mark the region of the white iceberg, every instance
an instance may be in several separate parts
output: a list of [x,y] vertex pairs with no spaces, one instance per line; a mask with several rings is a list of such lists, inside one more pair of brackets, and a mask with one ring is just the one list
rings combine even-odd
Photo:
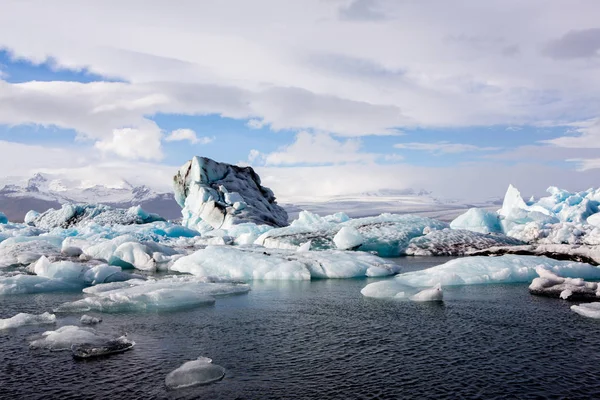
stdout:
[[462,229],[485,234],[492,233],[501,233],[502,231],[500,221],[500,217],[497,213],[488,211],[488,210],[476,208],[471,208],[465,213],[459,216],[450,223],[450,227],[453,229]]
[[103,321],[102,320],[102,319],[91,316],[84,314],[80,319],[80,323],[84,325],[95,325]]
[[455,259],[441,265],[419,271],[408,272],[397,276],[392,279],[395,283],[411,287],[429,287],[439,284],[445,286],[483,284],[516,283],[523,283],[530,282],[539,275],[535,270],[540,265],[546,270],[563,277],[590,279],[600,279],[600,268],[588,264],[566,261],[559,261],[542,257],[506,255],[498,257],[486,257],[480,256]]
[[188,273],[198,276],[234,280],[309,280],[313,278],[349,278],[371,276],[381,276],[392,275],[398,272],[400,268],[397,264],[367,253],[355,252],[345,252],[336,250],[299,252],[294,250],[270,249],[255,246],[244,247],[209,246],[190,255],[179,258],[171,267],[172,271]]
[[213,364],[211,358],[200,357],[196,360],[190,361],[185,363],[178,368],[168,374],[165,379],[165,385],[170,389],[178,389],[198,385],[207,384],[222,379],[225,374],[225,369],[219,365]]
[[56,322],[56,315],[47,312],[38,315],[25,313],[20,313],[10,318],[4,319],[0,319],[0,330],[7,329],[11,329],[29,325],[34,325],[51,324]]

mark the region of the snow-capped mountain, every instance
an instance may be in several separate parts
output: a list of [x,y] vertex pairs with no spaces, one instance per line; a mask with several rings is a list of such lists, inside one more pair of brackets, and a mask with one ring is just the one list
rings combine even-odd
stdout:
[[160,193],[145,185],[135,186],[124,180],[120,180],[109,186],[96,184],[92,185],[88,182],[68,179],[47,174],[37,173],[33,177],[16,183],[8,184],[0,188],[0,211],[4,212],[11,221],[21,221],[29,210],[44,211],[50,208],[56,208],[65,203],[99,203],[122,208],[139,205],[147,211],[159,214],[168,219],[176,219],[181,217],[181,210],[175,201],[173,193]]

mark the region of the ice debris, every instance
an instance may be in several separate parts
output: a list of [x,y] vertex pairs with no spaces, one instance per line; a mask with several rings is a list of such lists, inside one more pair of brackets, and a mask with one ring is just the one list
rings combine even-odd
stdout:
[[209,246],[189,255],[179,258],[170,269],[179,272],[189,273],[197,276],[236,280],[309,280],[313,278],[345,278],[383,276],[392,275],[398,272],[400,268],[397,264],[368,253],[358,252],[347,252],[335,250],[299,252],[294,250],[276,249],[266,249],[262,247],[254,246],[227,247],[221,246]]
[[56,315],[47,312],[38,315],[25,313],[20,313],[10,318],[4,319],[0,319],[0,330],[16,328],[29,325],[34,325],[51,324],[56,322]]
[[536,271],[539,277],[534,279],[529,287],[530,294],[573,300],[583,300],[596,299],[600,298],[600,289],[598,283],[592,282],[587,282],[580,278],[563,278],[541,266],[537,266]]
[[102,322],[102,319],[87,315],[88,314],[84,314],[80,319],[80,323],[84,325],[94,325],[99,323]]
[[170,389],[178,389],[198,385],[206,384],[217,381],[223,378],[225,374],[225,369],[218,365],[212,363],[212,359],[204,357],[199,357],[197,360],[189,361],[185,363],[178,368],[168,374],[165,379],[165,385]]
[[222,228],[226,229],[238,224],[251,222],[260,225],[265,225],[279,227],[286,226],[288,217],[286,211],[276,203],[274,193],[269,189],[262,186],[260,178],[251,167],[240,167],[224,163],[220,163],[205,157],[196,156],[181,167],[174,179],[175,197],[178,203],[182,207],[183,225],[201,232]]
[[135,342],[128,339],[126,335],[113,339],[112,339],[99,343],[91,343],[73,344],[71,347],[72,355],[76,358],[84,359],[103,356],[120,353],[130,350],[135,346]]

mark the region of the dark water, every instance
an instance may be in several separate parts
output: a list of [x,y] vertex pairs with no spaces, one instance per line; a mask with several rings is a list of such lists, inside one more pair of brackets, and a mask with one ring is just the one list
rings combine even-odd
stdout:
[[[46,327],[27,327],[0,333],[0,398],[73,398],[142,399],[165,398],[244,399],[279,399],[514,398],[600,398],[600,323],[572,313],[567,302],[530,296],[525,285],[495,285],[446,288],[444,304],[427,304],[363,298],[359,290],[374,279],[255,283],[250,294],[219,299],[215,306],[161,314],[103,314],[99,330],[117,334],[125,332],[138,343],[133,351],[97,360],[77,361],[67,352],[28,349],[28,338],[43,331]],[[227,369],[226,378],[214,384],[168,393],[163,385],[165,376],[183,363],[203,355]],[[76,294],[1,297],[0,317],[5,318],[20,312],[40,313],[61,303],[79,298]],[[399,261],[413,269],[430,266],[432,261],[408,258]],[[78,324],[79,315],[60,316],[59,325]]]

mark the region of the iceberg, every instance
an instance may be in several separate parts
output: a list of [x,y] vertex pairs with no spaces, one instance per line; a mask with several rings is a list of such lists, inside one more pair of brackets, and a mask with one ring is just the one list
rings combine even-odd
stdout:
[[598,283],[592,282],[586,282],[580,278],[564,278],[557,275],[541,266],[537,266],[536,271],[539,277],[534,279],[529,287],[530,293],[535,295],[559,298],[573,300],[587,300],[600,298],[600,292]]
[[63,204],[60,210],[50,209],[40,214],[28,214],[28,223],[43,229],[50,229],[58,227],[66,229],[71,227],[82,226],[92,222],[99,225],[119,225],[142,224],[158,221],[164,221],[163,218],[155,214],[147,213],[138,206],[127,209],[121,209],[99,204]]
[[497,257],[487,257],[479,256],[455,259],[441,265],[420,271],[409,272],[398,275],[392,279],[396,283],[413,287],[429,287],[439,284],[445,286],[483,284],[514,283],[523,283],[530,282],[539,275],[535,270],[539,266],[560,276],[572,278],[595,279],[600,279],[600,268],[588,264],[566,261],[558,261],[543,257],[508,255]]
[[0,319],[0,330],[7,329],[12,329],[22,327],[22,326],[33,325],[52,324],[56,322],[56,316],[47,312],[39,315],[24,313],[20,313],[10,318],[4,319]]
[[8,219],[4,213],[0,212],[0,224],[7,224],[9,222]]
[[95,290],[85,292],[92,295],[77,301],[65,303],[56,308],[54,312],[86,312],[93,311],[109,313],[120,312],[138,312],[149,311],[158,312],[185,309],[214,304],[215,297],[236,294],[247,293],[250,289],[249,285],[236,283],[213,283],[206,280],[190,276],[173,276],[159,280],[154,280],[126,282],[117,286],[110,284],[109,290],[103,290],[101,285]]
[[[335,239],[336,235],[339,245],[345,249],[361,240],[361,243],[351,248],[360,251],[377,253],[380,257],[397,257],[405,254],[408,245],[411,239],[423,235],[424,230],[432,231],[447,228],[448,224],[425,217],[410,215],[404,215],[382,214],[378,216],[345,220],[338,222],[333,218],[323,217],[304,211],[299,214],[298,220],[292,222],[289,227],[272,229],[264,233],[256,240],[255,244],[271,248],[294,249],[310,240],[312,250],[325,250],[338,248]],[[337,235],[343,228],[347,228],[338,237]]]
[[472,208],[465,213],[459,216],[450,223],[450,227],[453,229],[461,229],[485,234],[492,233],[502,233],[502,228],[500,222],[500,216],[496,213],[484,209]]
[[506,246],[515,246],[524,245],[525,243],[519,240],[500,234],[485,234],[467,230],[447,229],[435,230],[425,235],[411,239],[405,252],[407,255],[422,256],[461,256],[475,251],[487,249],[491,247]]
[[345,278],[383,276],[392,275],[398,272],[400,268],[397,264],[368,253],[354,252],[347,252],[335,250],[299,252],[295,250],[271,249],[255,246],[226,247],[222,246],[208,246],[189,255],[177,259],[171,267],[171,271],[187,273],[202,277],[247,281],[252,280],[309,280],[313,278]]
[[217,381],[223,378],[225,374],[225,369],[219,365],[213,364],[211,358],[200,357],[196,360],[187,362],[168,374],[165,379],[165,385],[170,389],[178,389],[198,385],[206,384]]
[[61,253],[60,248],[46,240],[38,237],[21,237],[17,238],[11,238],[0,243],[0,268],[7,267],[28,265],[36,261],[44,255],[51,257],[60,257]]
[[251,167],[243,167],[217,162],[205,157],[196,156],[181,167],[174,179],[175,198],[182,208],[183,222],[184,226],[204,232],[214,229],[226,229],[238,224],[249,223],[279,227],[287,226],[288,217],[286,211],[276,203],[274,193],[269,189],[262,186],[260,178]]

